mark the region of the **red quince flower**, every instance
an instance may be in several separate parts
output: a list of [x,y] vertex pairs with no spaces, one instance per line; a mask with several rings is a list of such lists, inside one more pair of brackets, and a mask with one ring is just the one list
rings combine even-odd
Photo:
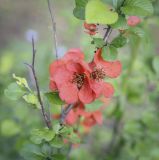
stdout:
[[67,104],[71,104],[75,103],[79,101],[83,103],[91,103],[95,98],[95,94],[91,88],[89,84],[89,75],[90,69],[88,64],[84,62],[84,54],[78,49],[73,49],[68,51],[66,55],[61,59],[54,61],[50,66],[50,89],[53,91],[58,90],[60,98],[66,102]]
[[137,25],[141,22],[141,19],[139,17],[135,16],[130,16],[127,21],[127,24],[132,27],[136,26]]
[[87,112],[85,115],[84,122],[83,120],[83,125],[87,127],[91,127],[97,124],[101,125],[103,123],[103,119],[102,114],[98,109],[97,111],[91,112]]
[[77,104],[73,107],[73,108],[67,115],[65,119],[65,123],[69,125],[73,125],[76,124],[80,117],[85,114],[85,108],[83,104],[81,103]]
[[89,24],[85,22],[84,23],[84,28],[87,30],[85,32],[90,35],[95,35],[97,32],[97,26],[94,24]]
[[103,95],[107,98],[109,98],[113,96],[114,90],[113,86],[110,83],[106,82],[103,81],[105,77],[114,78],[118,77],[121,74],[122,66],[120,62],[121,61],[116,61],[110,62],[103,59],[101,55],[102,54],[102,50],[100,47],[95,54],[93,62],[92,61],[89,65],[92,70],[90,77],[90,85],[92,89],[95,93],[97,98],[102,95]]

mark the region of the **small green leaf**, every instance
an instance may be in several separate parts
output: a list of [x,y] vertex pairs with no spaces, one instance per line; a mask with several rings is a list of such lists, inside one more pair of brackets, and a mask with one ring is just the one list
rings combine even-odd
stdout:
[[46,142],[47,142],[51,141],[55,136],[55,132],[52,130],[50,130],[46,128],[42,130],[36,129],[34,129],[31,134],[31,141],[36,144],[41,144],[44,139]]
[[113,60],[115,60],[116,59],[118,54],[117,49],[117,48],[111,45],[109,47],[110,53],[108,59]]
[[79,137],[76,133],[72,132],[69,137],[69,141],[74,144],[80,143],[81,141]]
[[73,11],[74,16],[79,19],[84,20],[85,18],[85,7],[88,1],[89,0],[75,0],[76,4],[76,6],[74,10]]
[[50,143],[51,146],[57,148],[62,148],[64,145],[63,139],[57,135]]
[[117,22],[111,25],[111,27],[117,29],[124,30],[128,28],[127,22],[125,18],[125,17],[120,16]]
[[98,48],[102,48],[105,44],[104,40],[101,38],[93,38],[93,40],[95,44],[96,47]]
[[52,130],[50,130],[47,128],[43,130],[43,139],[47,141],[47,142],[52,140],[55,136],[55,132]]
[[30,92],[32,90],[30,89],[28,84],[25,78],[19,77],[14,74],[13,73],[13,78],[17,80],[16,82],[19,86],[27,88]]
[[137,36],[141,38],[145,37],[145,33],[143,29],[139,27],[135,27],[133,28],[128,29],[131,31],[129,32],[131,32]]
[[16,100],[20,98],[26,93],[21,87],[16,84],[18,83],[12,83],[7,87],[9,88],[5,89],[4,93],[6,97],[12,100]]
[[114,39],[111,43],[111,45],[117,48],[120,48],[124,46],[127,42],[127,40],[124,36],[120,35]]
[[35,94],[29,93],[31,94],[24,95],[23,98],[26,102],[35,106],[39,109],[40,109],[40,107],[37,96],[33,95]]
[[91,0],[87,3],[86,8],[86,12],[85,14],[86,18],[86,22],[91,24],[92,23],[107,24],[111,24],[115,23],[118,19],[118,15],[117,13],[110,10],[109,6],[99,0]]
[[153,14],[153,7],[151,2],[149,1],[151,0],[126,0],[124,7],[122,7],[122,12],[127,15],[134,16],[134,15],[139,16],[147,16]]
[[66,160],[66,156],[61,154],[54,154],[53,157],[54,160]]
[[19,128],[18,124],[11,120],[6,120],[2,121],[0,128],[1,126],[1,132],[3,136],[7,136],[7,137],[16,135],[17,134],[21,131],[20,126]]
[[49,93],[45,93],[45,95],[48,99],[50,103],[50,104],[55,105],[53,104],[60,105],[66,104],[60,99],[58,92],[47,92]]

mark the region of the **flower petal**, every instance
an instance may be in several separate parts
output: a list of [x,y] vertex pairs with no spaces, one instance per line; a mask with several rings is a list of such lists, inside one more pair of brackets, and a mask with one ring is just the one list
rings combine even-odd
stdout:
[[90,102],[94,101],[95,97],[95,93],[93,91],[90,87],[88,82],[86,80],[85,82],[81,89],[80,90],[78,95],[81,102],[85,104],[92,103]]
[[111,77],[109,78],[114,78],[118,77],[121,73],[122,69],[122,65],[121,65],[120,61],[118,61],[110,62],[103,59],[101,55],[102,53],[102,49],[98,49],[94,57],[94,61],[97,67],[98,67],[98,66],[103,68],[105,72],[106,76]]
[[64,62],[61,60],[57,60],[55,61],[52,63],[51,63],[49,68],[50,76],[51,78],[53,76],[57,69],[58,68],[63,65],[64,65]]
[[77,122],[78,118],[78,116],[73,112],[75,111],[71,110],[70,111],[67,115],[65,119],[66,124],[71,125],[75,124]]
[[84,55],[82,51],[79,49],[70,49],[65,55],[63,58],[65,61],[74,60],[75,61],[80,59],[83,60],[84,59]]
[[97,98],[101,95],[103,90],[103,85],[102,87],[103,82],[99,82],[94,80],[90,80],[90,84],[91,88],[94,92],[96,94],[96,98]]
[[103,121],[103,117],[101,112],[99,111],[95,111],[94,113],[93,111],[93,116],[96,121],[99,125],[102,125]]
[[55,82],[54,81],[50,81],[49,87],[52,91],[56,91],[57,90],[57,86]]
[[110,83],[104,82],[103,85],[103,91],[102,91],[104,96],[107,98],[111,98],[112,97],[114,93],[114,89],[112,85]]
[[73,73],[67,70],[66,66],[64,65],[62,66],[61,66],[58,68],[56,70],[54,74],[55,75],[53,75],[51,80],[54,80],[58,88],[62,87],[60,86],[71,81],[73,77]]
[[72,83],[69,83],[62,85],[59,90],[59,94],[60,98],[66,102],[68,104],[72,104],[77,102],[78,100],[78,91],[77,87],[73,84]]

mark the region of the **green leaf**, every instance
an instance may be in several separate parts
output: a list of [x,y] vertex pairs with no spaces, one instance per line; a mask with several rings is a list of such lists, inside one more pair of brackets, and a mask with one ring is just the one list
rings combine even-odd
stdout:
[[76,4],[76,6],[74,10],[73,11],[74,16],[79,19],[84,20],[85,18],[85,7],[88,1],[89,0],[75,0]]
[[118,54],[117,49],[117,48],[111,45],[109,47],[110,53],[108,59],[113,60],[115,60],[116,59]]
[[18,83],[12,83],[7,87],[9,88],[5,89],[4,93],[6,97],[12,100],[16,100],[20,98],[26,93],[21,87],[16,84]]
[[32,90],[30,89],[28,84],[25,78],[19,77],[18,77],[14,74],[13,73],[13,78],[17,80],[16,82],[19,86],[27,88],[30,92]]
[[61,154],[54,154],[53,157],[54,160],[66,160],[66,156]]
[[153,14],[153,8],[152,3],[148,0],[126,0],[125,5],[126,6],[122,7],[122,12],[127,15],[131,15],[142,16],[147,16]]
[[36,129],[32,130],[31,134],[31,138],[30,138],[33,143],[37,144],[41,144],[43,140],[47,142],[51,141],[55,136],[55,132],[52,130],[50,130],[46,128],[42,130]]
[[93,38],[93,40],[95,44],[96,47],[99,48],[103,47],[105,44],[104,40],[101,38]]
[[156,73],[159,75],[159,57],[157,55],[153,60],[153,67]]
[[45,93],[45,95],[49,101],[51,103],[49,104],[55,105],[53,104],[60,105],[66,104],[60,99],[59,94],[58,92],[47,92],[49,93]]
[[117,48],[120,48],[124,46],[127,42],[127,40],[124,36],[120,35],[114,39],[111,43],[111,45]]
[[91,24],[92,23],[107,24],[111,24],[115,23],[118,19],[118,15],[117,13],[110,10],[109,6],[99,0],[91,0],[87,3],[86,8],[86,22]]
[[31,93],[30,94],[24,95],[23,98],[26,102],[35,106],[39,109],[40,109],[40,104],[39,104],[37,96]]
[[69,137],[69,141],[74,144],[80,143],[81,141],[79,137],[76,133],[72,132]]
[[128,28],[127,22],[125,18],[125,17],[120,16],[117,22],[111,25],[111,27],[117,29],[124,30]]
[[6,120],[2,121],[0,128],[1,126],[1,132],[3,136],[7,136],[7,137],[16,135],[17,134],[21,131],[20,127],[17,125],[18,124],[11,120]]
[[44,159],[45,155],[42,153],[41,148],[40,146],[33,144],[25,144],[22,149],[21,148],[20,154],[24,159],[29,160],[27,159],[32,160],[40,160]]
[[62,148],[64,145],[63,139],[61,137],[57,136],[50,142],[50,144],[51,146],[57,148]]
[[131,28],[129,29],[130,31],[131,32],[137,36],[141,38],[145,37],[145,32],[142,28],[138,27],[133,27],[135,28]]

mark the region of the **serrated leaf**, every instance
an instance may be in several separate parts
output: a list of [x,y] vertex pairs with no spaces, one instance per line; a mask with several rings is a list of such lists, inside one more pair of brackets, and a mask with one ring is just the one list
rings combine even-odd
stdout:
[[79,137],[76,133],[72,132],[69,137],[69,141],[74,144],[77,144],[81,142],[80,138]]
[[93,38],[94,43],[97,48],[100,48],[104,46],[105,44],[104,40],[101,38]]
[[145,32],[142,28],[138,27],[133,27],[135,28],[131,28],[129,29],[132,33],[141,38],[145,37]]
[[32,130],[31,134],[31,138],[30,138],[33,143],[37,144],[41,144],[44,139],[47,143],[48,142],[51,141],[55,136],[55,132],[52,130],[50,130],[46,128],[42,130],[36,129]]
[[66,160],[66,156],[61,154],[54,154],[53,157],[54,160]]
[[126,17],[119,16],[121,17],[119,17],[117,22],[111,25],[111,27],[117,29],[124,30],[128,28],[127,22],[125,18]]
[[89,0],[75,0],[76,6],[74,10],[73,11],[74,16],[79,19],[84,20],[85,18],[85,7],[88,1]]
[[124,46],[127,42],[127,40],[124,36],[120,35],[114,39],[111,43],[111,45],[117,48],[120,48]]
[[13,78],[16,79],[16,82],[19,86],[24,87],[30,91],[32,90],[30,89],[28,84],[25,78],[19,77],[14,74],[13,73]]
[[110,10],[109,6],[99,0],[91,0],[87,3],[86,8],[86,12],[85,14],[86,18],[86,22],[91,24],[93,23],[97,24],[95,23],[104,24],[111,24],[115,23],[118,19],[118,15],[117,13]]
[[34,105],[39,109],[40,109],[40,104],[39,104],[37,96],[33,95],[35,94],[29,93],[31,94],[24,95],[23,98],[27,103]]
[[153,8],[152,3],[148,0],[126,0],[124,7],[122,7],[122,12],[127,15],[134,16],[132,15],[141,16],[147,16],[153,14]]
[[17,100],[23,96],[26,92],[19,86],[18,87],[17,83],[12,83],[7,87],[9,88],[5,89],[4,93],[6,97],[12,100]]
[[50,104],[55,105],[53,104],[60,105],[66,104],[60,99],[59,94],[58,92],[48,92],[44,94],[47,98],[49,100]]
[[57,136],[50,142],[50,144],[51,146],[57,148],[62,148],[64,145],[63,139],[61,137]]

